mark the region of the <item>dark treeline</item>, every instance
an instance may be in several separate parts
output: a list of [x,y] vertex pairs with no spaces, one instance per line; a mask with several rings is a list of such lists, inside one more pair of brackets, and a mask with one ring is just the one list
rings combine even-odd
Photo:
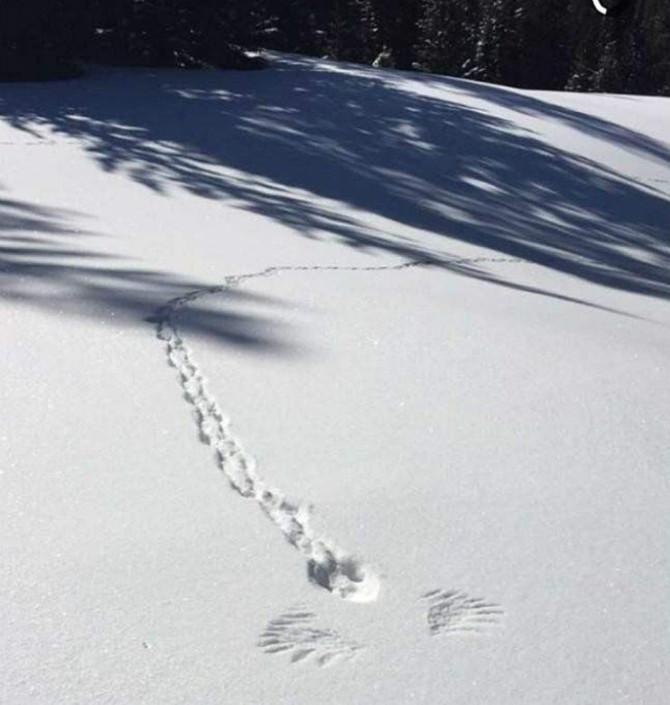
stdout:
[[245,52],[263,47],[390,67],[428,71],[524,87],[670,94],[670,2],[663,0],[601,0],[610,10],[606,17],[595,10],[592,0],[0,0],[0,77],[6,79],[38,79],[74,75],[85,62],[157,66],[246,68],[260,65],[260,59],[251,59]]

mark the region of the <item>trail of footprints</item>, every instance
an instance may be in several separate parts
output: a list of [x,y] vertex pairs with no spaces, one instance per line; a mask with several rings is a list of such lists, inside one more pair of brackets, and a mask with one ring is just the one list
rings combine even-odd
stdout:
[[[291,503],[282,492],[266,483],[256,471],[255,461],[231,431],[230,421],[206,386],[206,381],[191,351],[184,342],[177,325],[178,312],[196,299],[229,291],[249,279],[271,276],[282,271],[372,271],[397,270],[424,265],[424,261],[411,261],[397,265],[362,267],[316,266],[271,267],[257,273],[227,277],[222,285],[200,289],[169,301],[155,313],[157,337],[165,343],[168,362],[177,370],[179,383],[185,400],[192,406],[200,440],[214,449],[215,462],[235,491],[245,498],[254,499],[289,542],[307,558],[307,573],[312,582],[347,600],[365,602],[375,601],[379,591],[379,578],[370,566],[361,562],[312,529],[308,505]],[[287,654],[291,663],[309,661],[325,666],[354,659],[363,649],[362,645],[343,638],[333,630],[317,626],[315,613],[294,608],[270,621],[259,638],[258,645],[266,654]],[[504,613],[500,606],[460,592],[437,589],[424,594],[421,598],[425,606],[429,633],[433,635],[484,631],[498,622]],[[521,261],[514,258],[480,257],[456,261],[462,263]]]
[[272,267],[254,274],[227,277],[222,285],[200,289],[171,300],[155,312],[157,337],[165,343],[168,361],[177,370],[179,383],[185,400],[192,405],[200,439],[213,448],[216,464],[226,477],[233,489],[243,497],[255,500],[267,516],[281,531],[284,536],[307,560],[307,573],[310,581],[347,600],[358,602],[371,602],[376,600],[380,587],[379,578],[372,568],[342,549],[331,540],[316,533],[311,526],[309,505],[290,502],[283,492],[271,486],[257,474],[255,462],[232,432],[230,421],[207,388],[205,377],[178,329],[178,313],[187,305],[205,296],[223,293],[236,287],[246,280],[274,275],[282,271],[327,270],[351,269],[365,271],[399,269],[417,266],[418,261],[382,267],[352,268],[332,266],[320,267]]

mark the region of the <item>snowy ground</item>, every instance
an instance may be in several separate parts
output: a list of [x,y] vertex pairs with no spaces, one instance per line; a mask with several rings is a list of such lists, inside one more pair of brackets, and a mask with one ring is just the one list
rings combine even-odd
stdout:
[[0,510],[5,519],[0,542],[0,703],[25,704],[308,704],[438,703],[497,705],[667,703],[668,665],[670,379],[670,104],[667,99],[531,92],[277,56],[272,69],[253,73],[94,70],[82,81],[0,86],[0,342],[2,352]]

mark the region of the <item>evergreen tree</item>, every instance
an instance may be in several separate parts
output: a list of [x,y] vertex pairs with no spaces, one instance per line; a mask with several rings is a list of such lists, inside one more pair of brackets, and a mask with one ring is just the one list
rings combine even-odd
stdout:
[[360,0],[333,0],[330,18],[327,27],[326,49],[328,54],[336,59],[370,63],[374,57],[374,40],[370,23],[372,17],[369,4]]
[[418,23],[420,15],[420,0],[370,0],[369,5],[371,11],[370,15],[374,18],[375,25],[372,29],[372,35],[376,41],[377,46],[381,45],[390,51],[395,66],[400,69],[410,69],[416,58],[415,50],[417,41],[418,29]]
[[188,67],[206,66],[235,67],[253,66],[243,50],[257,46],[370,63],[406,69],[413,68],[532,88],[670,93],[670,3],[666,0],[601,0],[611,9],[604,17],[586,0],[367,0],[0,0],[0,77],[19,79],[71,75],[81,61]]
[[58,78],[73,75],[78,72],[77,61],[82,51],[89,28],[87,23],[88,15],[83,0],[1,0],[0,5],[0,78],[14,80]]
[[250,0],[243,5],[239,2],[222,2],[218,0],[119,0],[111,4],[98,0],[96,7],[97,32],[90,45],[90,55],[93,60],[101,59],[114,63],[127,63],[137,65],[193,67],[206,65],[242,68],[249,63],[239,45],[249,45],[262,16],[262,6],[256,0]]
[[502,35],[504,26],[503,22],[506,6],[505,0],[490,0],[490,2],[480,4],[480,15],[475,50],[472,62],[465,76],[471,78],[499,83],[502,75],[501,54]]
[[315,55],[321,55],[327,51],[326,30],[328,23],[329,14],[326,0],[316,0],[307,4],[302,0],[266,0],[265,7],[267,18],[262,40],[263,46],[277,50]]
[[423,0],[420,17],[418,22],[417,57],[421,67],[431,72],[458,75],[467,74],[477,43],[477,32],[479,21],[478,4],[476,0]]
[[510,3],[506,21],[510,25],[503,40],[501,60],[501,79],[506,84],[531,88],[560,89],[564,88],[570,65],[569,44],[575,30],[571,24],[564,0],[545,0],[541,3],[530,3],[525,0],[516,0]]

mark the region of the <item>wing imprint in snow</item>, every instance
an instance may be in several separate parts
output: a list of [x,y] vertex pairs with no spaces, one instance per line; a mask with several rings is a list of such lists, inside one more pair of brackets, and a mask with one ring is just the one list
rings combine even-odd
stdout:
[[436,589],[425,593],[421,598],[427,605],[427,621],[430,635],[473,632],[481,633],[496,625],[501,619],[505,611],[497,604],[485,601],[481,598],[473,598],[460,591]]
[[336,663],[354,659],[364,649],[360,644],[343,639],[334,630],[315,627],[315,616],[312,612],[296,609],[287,612],[270,621],[260,636],[257,645],[267,654],[287,654],[291,663],[311,661],[320,667],[330,666]]

